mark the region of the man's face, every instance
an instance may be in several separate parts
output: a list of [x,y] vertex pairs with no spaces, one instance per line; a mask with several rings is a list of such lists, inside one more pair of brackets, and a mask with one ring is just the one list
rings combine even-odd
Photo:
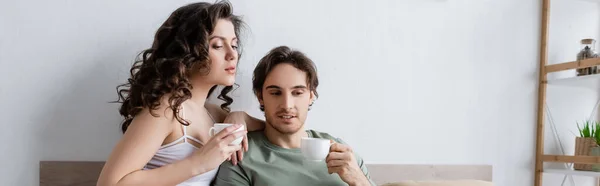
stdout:
[[309,106],[313,100],[314,95],[310,90],[307,84],[307,74],[291,65],[285,63],[281,63],[276,66],[266,77],[262,90],[262,99],[258,100],[264,107],[265,116],[268,127],[272,127],[281,134],[293,134],[299,131],[303,126],[305,121]]

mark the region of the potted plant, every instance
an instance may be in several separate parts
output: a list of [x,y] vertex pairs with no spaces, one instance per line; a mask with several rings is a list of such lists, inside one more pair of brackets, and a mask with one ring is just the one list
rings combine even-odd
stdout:
[[[600,124],[599,122],[595,122],[595,126],[594,137],[596,144],[596,146],[591,148],[591,155],[594,156],[600,156]],[[592,164],[592,171],[600,172],[600,164]]]
[[[599,146],[600,140],[600,123],[594,121],[590,121],[588,120],[583,122],[583,127],[578,123],[576,123],[579,131],[579,135],[576,139],[575,146],[575,156],[579,155],[588,156],[592,155],[592,149]],[[574,163],[574,170],[583,170],[588,171],[592,170],[592,164],[588,164]],[[600,155],[600,149],[594,149],[594,151],[598,151],[598,155]],[[600,171],[600,165],[597,170]]]

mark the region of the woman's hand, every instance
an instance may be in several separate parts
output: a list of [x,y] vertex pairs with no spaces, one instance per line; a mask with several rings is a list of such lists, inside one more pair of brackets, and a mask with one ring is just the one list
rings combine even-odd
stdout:
[[[237,124],[247,125],[246,124],[246,119],[248,119],[248,115],[244,112],[240,111],[236,111],[234,112],[230,112],[228,116],[225,118],[224,123]],[[231,155],[227,160],[231,160],[234,165],[237,165],[237,162],[242,161],[243,157],[243,153],[248,150],[248,144],[247,135],[244,135],[243,138],[242,145],[242,149],[239,150]],[[248,128],[246,125],[245,129],[246,132]]]
[[234,132],[236,130],[243,125],[234,125],[224,129],[211,138],[205,145],[193,154],[193,162],[201,165],[207,170],[199,170],[199,172],[205,172],[216,168],[223,162],[233,154],[234,154],[241,149],[241,145],[230,145],[231,142],[238,138],[246,135],[247,131],[245,130]]

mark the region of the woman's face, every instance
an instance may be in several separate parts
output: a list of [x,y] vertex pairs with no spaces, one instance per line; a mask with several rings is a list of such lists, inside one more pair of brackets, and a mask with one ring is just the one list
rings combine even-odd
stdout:
[[210,72],[206,76],[200,77],[205,83],[220,85],[229,86],[234,84],[237,65],[238,61],[237,38],[235,32],[234,26],[230,20],[220,19],[217,23],[213,32],[208,38],[209,49],[208,51],[210,63]]

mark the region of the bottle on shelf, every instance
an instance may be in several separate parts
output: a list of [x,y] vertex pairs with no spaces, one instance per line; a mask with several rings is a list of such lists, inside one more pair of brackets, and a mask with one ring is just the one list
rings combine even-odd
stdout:
[[[596,58],[600,56],[595,52],[595,42],[597,42],[593,39],[588,38],[586,39],[582,39],[581,42],[581,47],[580,51],[577,55],[577,60],[582,60],[592,58]],[[580,76],[593,74],[600,73],[600,69],[596,66],[592,67],[588,67],[582,68],[577,69],[577,76]]]

